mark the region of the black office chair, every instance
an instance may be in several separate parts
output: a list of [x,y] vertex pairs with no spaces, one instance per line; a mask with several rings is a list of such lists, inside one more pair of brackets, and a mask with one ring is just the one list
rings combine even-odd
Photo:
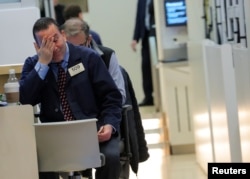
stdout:
[[[127,179],[129,178],[129,174],[130,168],[129,169],[130,163],[130,159],[132,156],[130,145],[129,134],[128,116],[128,112],[132,110],[132,106],[130,105],[124,105],[122,109],[122,117],[120,134],[121,136],[120,145],[120,158],[121,168],[120,179]],[[80,172],[75,172],[75,174],[74,174],[76,178],[72,178],[72,179],[76,179],[81,175],[86,178],[91,179],[93,179],[92,173],[92,169],[88,169]]]
[[133,110],[131,105],[124,105],[123,108],[122,116],[121,131],[121,140],[120,145],[122,145],[120,148],[120,158],[121,168],[120,179],[127,179],[129,178],[130,164],[130,159],[132,156],[131,148],[130,144],[129,133],[129,128],[128,119],[129,121],[128,115],[129,111]]

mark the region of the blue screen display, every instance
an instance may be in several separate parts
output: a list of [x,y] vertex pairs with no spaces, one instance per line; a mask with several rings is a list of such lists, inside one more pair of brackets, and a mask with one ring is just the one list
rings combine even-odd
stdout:
[[186,4],[185,0],[165,0],[164,2],[165,14],[166,26],[182,26],[187,24]]

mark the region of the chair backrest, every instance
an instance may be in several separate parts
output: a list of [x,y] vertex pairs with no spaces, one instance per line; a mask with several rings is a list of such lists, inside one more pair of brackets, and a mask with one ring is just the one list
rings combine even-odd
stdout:
[[63,172],[80,171],[89,168],[94,168],[99,167],[102,165],[101,163],[99,145],[97,136],[97,132],[96,123],[97,119],[88,119],[86,120],[81,120],[60,122],[48,123],[40,123],[34,124],[35,128],[36,139],[38,156],[38,163],[39,171],[44,172],[46,171]]

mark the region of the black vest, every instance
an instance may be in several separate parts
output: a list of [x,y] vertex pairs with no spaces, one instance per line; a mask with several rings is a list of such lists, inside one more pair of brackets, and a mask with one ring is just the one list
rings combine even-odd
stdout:
[[107,47],[101,46],[103,45],[98,45],[98,47],[103,53],[101,56],[101,57],[103,60],[107,68],[109,68],[110,60],[112,53],[114,53],[114,50],[111,49]]

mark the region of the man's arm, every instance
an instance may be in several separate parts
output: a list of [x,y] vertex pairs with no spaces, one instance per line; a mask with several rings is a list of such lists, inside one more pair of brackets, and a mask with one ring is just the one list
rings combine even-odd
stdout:
[[98,119],[99,126],[98,133],[98,138],[100,142],[103,142],[109,140],[113,133],[119,132],[121,119],[122,105],[122,96],[110,74],[105,65],[101,59],[94,59],[96,58],[100,58],[100,56],[96,56],[94,57],[93,57],[89,60],[91,68],[91,69],[88,70],[92,73],[90,75],[91,77],[92,75],[93,79],[94,90],[100,105],[100,111],[101,109]]
[[112,53],[112,55],[110,59],[109,69],[108,70],[112,77],[122,96],[122,104],[124,104],[126,100],[126,94],[124,81],[122,73],[121,73],[117,58],[115,54],[116,53]]
[[36,72],[35,66],[37,62],[37,56],[33,56],[35,57],[30,57],[26,59],[24,64],[23,67],[21,77],[19,82],[20,84],[20,100],[21,104],[27,104],[36,105],[40,100],[40,93],[39,95],[40,90],[38,90],[42,88],[44,82],[43,81],[39,76],[37,70]]
[[92,81],[94,93],[96,97],[95,97],[99,106],[100,110],[101,110],[99,114],[99,124],[103,125],[108,124],[112,125],[115,129],[117,131],[119,131],[120,121],[121,121],[122,103],[122,96],[104,63],[100,56],[96,53],[92,53],[89,57],[88,64],[89,68],[88,70],[90,74],[89,75],[91,81]]

